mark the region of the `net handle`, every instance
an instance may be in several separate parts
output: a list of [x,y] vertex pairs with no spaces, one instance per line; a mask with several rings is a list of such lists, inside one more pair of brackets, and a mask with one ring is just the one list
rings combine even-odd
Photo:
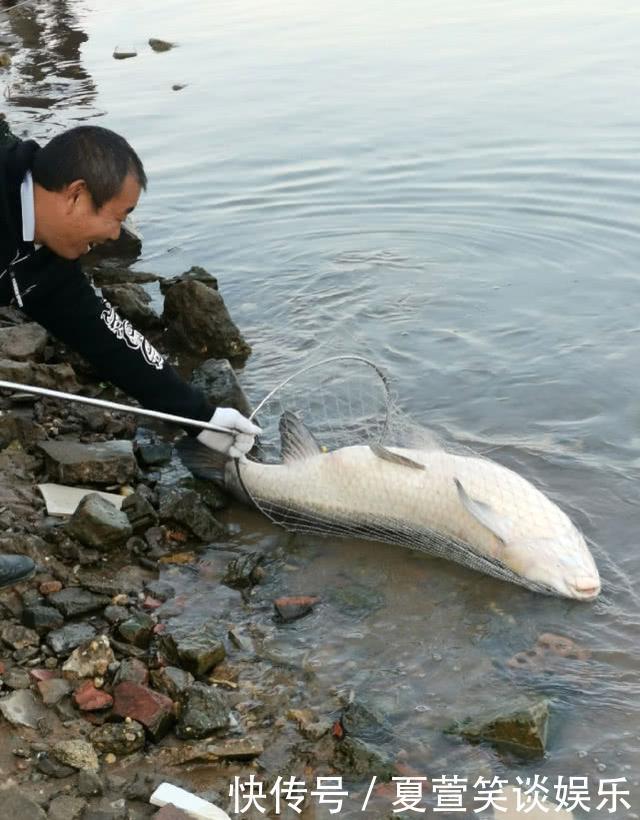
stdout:
[[388,427],[391,402],[391,395],[388,378],[382,369],[373,362],[363,357],[355,355],[341,355],[324,359],[310,364],[300,369],[277,385],[264,397],[253,411],[249,417],[252,422],[263,406],[280,390],[294,379],[314,368],[335,362],[344,361],[357,361],[373,369],[382,382],[385,394],[387,411],[386,414],[383,431],[381,438],[385,437]]

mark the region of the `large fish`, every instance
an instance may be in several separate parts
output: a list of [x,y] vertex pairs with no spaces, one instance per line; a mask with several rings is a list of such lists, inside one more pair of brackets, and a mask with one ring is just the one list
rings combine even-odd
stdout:
[[286,528],[368,538],[400,544],[438,555],[541,592],[582,600],[593,600],[601,590],[598,570],[583,537],[562,510],[519,474],[486,458],[450,453],[435,445],[425,450],[385,447],[378,444],[349,446],[324,453],[310,432],[294,414],[286,412],[281,418],[282,464],[226,462],[222,474],[215,454],[188,438],[179,449],[184,463],[195,473],[208,478],[222,478],[227,489],[242,500],[251,501]]

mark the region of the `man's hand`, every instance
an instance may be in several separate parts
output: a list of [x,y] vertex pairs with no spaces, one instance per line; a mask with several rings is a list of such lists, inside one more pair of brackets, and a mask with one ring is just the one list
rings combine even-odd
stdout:
[[216,432],[209,430],[203,430],[197,437],[198,441],[215,451],[225,454],[232,458],[237,458],[244,462],[247,454],[254,446],[255,436],[262,432],[261,428],[256,425],[236,410],[232,408],[218,407],[209,422],[222,428],[226,428],[229,432]]

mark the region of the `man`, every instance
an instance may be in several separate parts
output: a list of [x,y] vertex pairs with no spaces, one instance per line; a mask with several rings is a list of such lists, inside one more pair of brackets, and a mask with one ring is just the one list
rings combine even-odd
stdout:
[[[139,401],[144,407],[213,423],[229,433],[201,432],[197,438],[211,449],[242,459],[252,446],[259,429],[233,408],[217,408],[214,413],[203,394],[184,382],[143,335],[95,293],[84,276],[77,260],[95,244],[119,237],[123,220],[133,211],[148,181],[141,161],[126,140],[110,130],[94,126],[80,126],[58,135],[41,149],[34,141],[16,141],[0,148],[0,305],[13,304],[90,362],[102,379],[109,381]],[[33,562],[23,555],[0,555],[0,588],[10,586],[32,575],[35,569]]]

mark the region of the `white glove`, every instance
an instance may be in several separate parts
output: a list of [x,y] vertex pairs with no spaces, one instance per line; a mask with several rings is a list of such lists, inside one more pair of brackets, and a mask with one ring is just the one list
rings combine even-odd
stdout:
[[234,408],[218,407],[210,419],[210,423],[228,430],[228,432],[217,432],[209,430],[203,430],[197,437],[198,441],[213,450],[227,455],[231,458],[239,458],[243,463],[247,460],[246,455],[254,446],[255,436],[263,432],[261,428],[254,424]]

